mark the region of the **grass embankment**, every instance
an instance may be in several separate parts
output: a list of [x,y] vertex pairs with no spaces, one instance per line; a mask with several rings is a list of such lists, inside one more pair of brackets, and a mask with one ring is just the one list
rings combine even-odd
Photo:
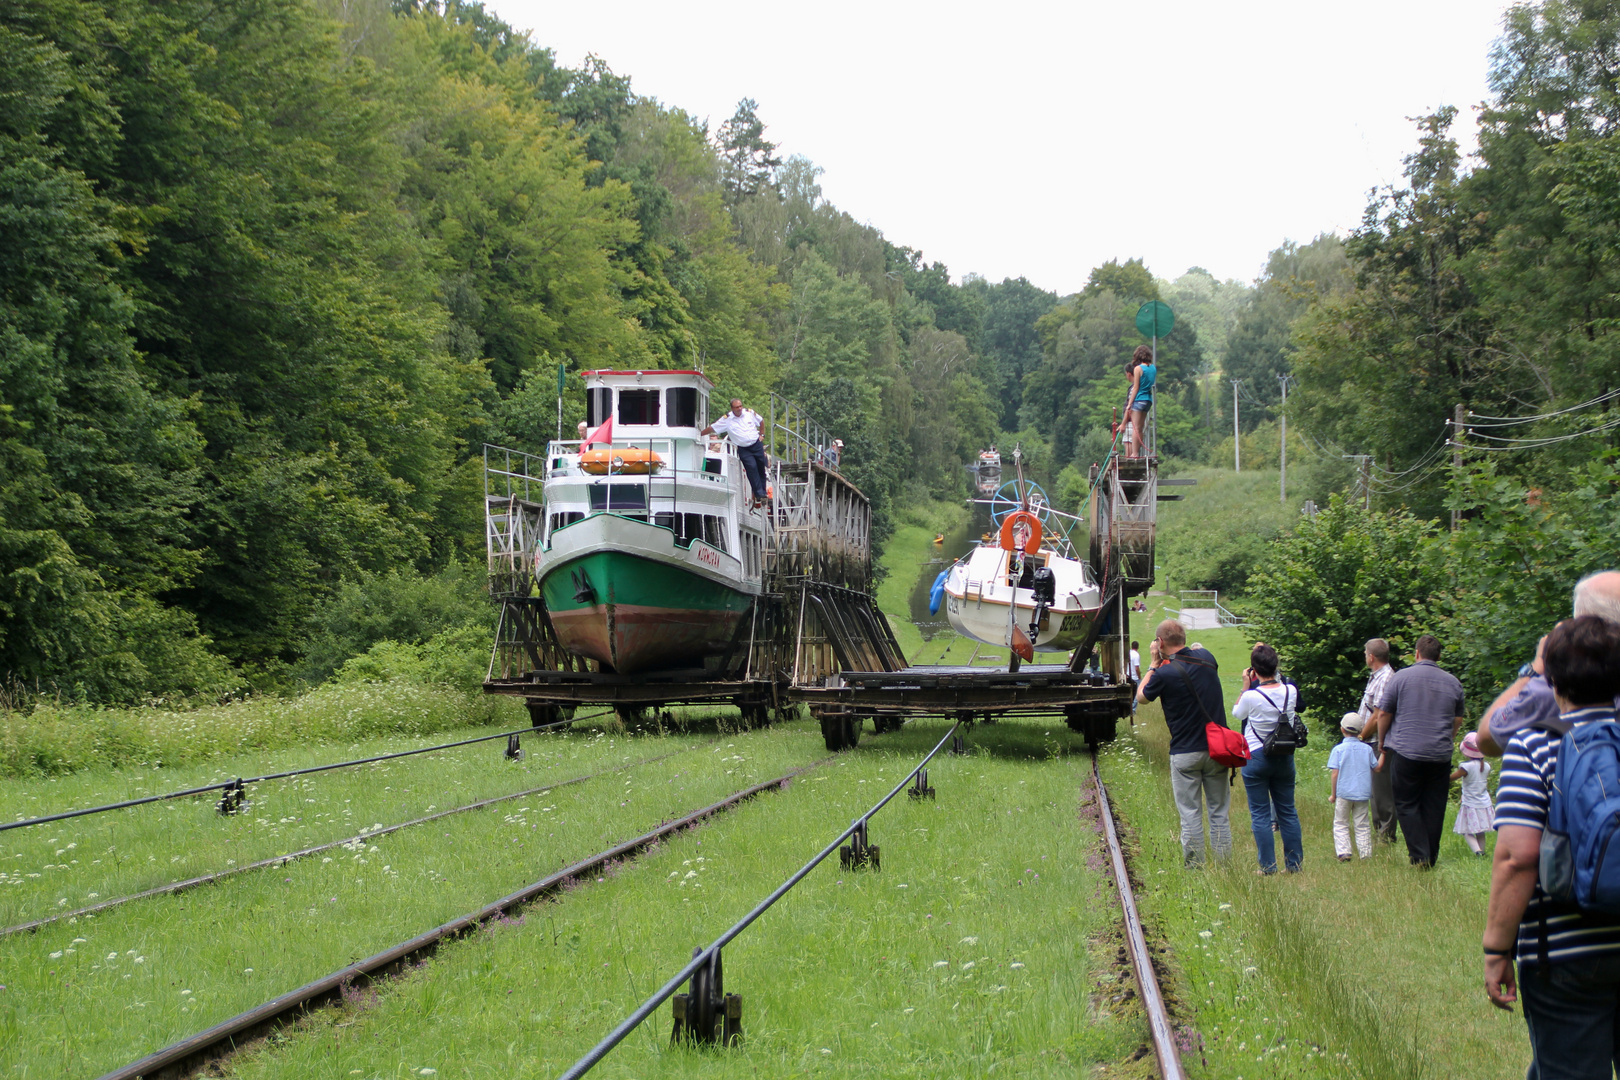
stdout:
[[[744,996],[744,1043],[724,1053],[671,1048],[667,1005],[592,1072],[601,1077],[906,1076],[1073,1076],[1101,1062],[1124,1062],[1141,1044],[1144,1029],[1135,1015],[1110,1016],[1093,1005],[1117,913],[1102,875],[1096,834],[1075,820],[1087,758],[1062,724],[1035,720],[975,729],[971,756],[937,758],[931,770],[937,801],[896,800],[872,821],[872,840],[882,846],[882,871],[844,872],[833,857],[725,950],[726,989]],[[453,1076],[550,1076],[561,1072],[689,959],[692,947],[711,941],[892,785],[946,729],[932,720],[874,739],[776,794],[671,843],[517,924],[441,950],[434,962],[391,987],[372,1007],[327,1012],[302,1035],[236,1064],[241,1077]],[[1145,1062],[1110,1075],[1147,1075]]]
[[[499,897],[596,850],[823,754],[820,737],[802,723],[768,731],[727,736],[633,737],[586,731],[527,739],[522,763],[504,762],[500,742],[343,773],[323,774],[256,791],[250,814],[220,819],[203,799],[12,831],[0,843],[8,871],[28,884],[3,886],[27,898],[27,915],[66,899],[68,907],[134,884],[160,882],[332,839],[502,792],[541,786],[685,747],[687,752],[628,771],[467,814],[173,896],[155,898],[0,940],[0,1068],[10,1077],[95,1076]],[[70,779],[86,787],[71,799],[40,801],[40,812],[63,808],[96,791],[115,796],[115,776],[86,774]],[[64,780],[48,785],[53,796],[72,787]]]
[[297,747],[313,743],[348,743],[385,736],[434,734],[496,724],[517,728],[528,721],[521,702],[402,679],[383,682],[330,683],[293,698],[266,697],[181,711],[150,707],[112,708],[42,704],[27,710],[0,709],[0,777],[56,775],[97,767],[154,768],[192,764],[222,755]]
[[[1104,752],[1103,771],[1119,815],[1135,838],[1134,870],[1143,884],[1139,896],[1148,923],[1169,943],[1181,980],[1171,990],[1182,1017],[1195,1024],[1204,1038],[1208,1077],[1368,1078],[1471,1078],[1522,1075],[1529,1056],[1522,1017],[1497,1012],[1484,999],[1478,947],[1489,888],[1489,859],[1473,857],[1448,823],[1437,870],[1425,873],[1408,866],[1403,843],[1376,844],[1373,859],[1339,864],[1334,855],[1326,767],[1330,741],[1313,730],[1312,746],[1298,754],[1296,799],[1304,832],[1305,862],[1301,874],[1259,877],[1241,778],[1233,789],[1234,858],[1228,867],[1189,872],[1181,868],[1178,819],[1169,790],[1167,731],[1157,704],[1140,707],[1135,726]],[[1231,709],[1250,643],[1241,629],[1190,633],[1216,654]]]
[[909,663],[918,663],[918,654],[927,652],[922,632],[911,620],[909,598],[923,566],[939,554],[933,544],[934,537],[961,526],[969,512],[966,506],[937,502],[909,507],[900,512],[900,522],[885,545],[878,561],[885,574],[875,593],[879,609],[886,615],[904,655]]

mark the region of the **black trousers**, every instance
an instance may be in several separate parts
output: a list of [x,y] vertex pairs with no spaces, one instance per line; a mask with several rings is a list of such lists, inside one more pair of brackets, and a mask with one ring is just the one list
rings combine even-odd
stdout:
[[1397,821],[1392,780],[1392,766],[1387,765],[1383,770],[1373,772],[1370,803],[1371,823],[1374,830],[1384,841],[1393,842],[1396,837]]
[[1452,766],[1450,761],[1423,761],[1405,757],[1386,747],[1390,762],[1397,819],[1412,864],[1432,867],[1437,861],[1443,830]]

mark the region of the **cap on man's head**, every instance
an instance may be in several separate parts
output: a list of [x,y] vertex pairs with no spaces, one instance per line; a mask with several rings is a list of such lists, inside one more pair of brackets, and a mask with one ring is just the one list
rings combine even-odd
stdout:
[[1341,720],[1341,729],[1351,735],[1360,735],[1364,727],[1364,722],[1359,712],[1352,711],[1345,714]]

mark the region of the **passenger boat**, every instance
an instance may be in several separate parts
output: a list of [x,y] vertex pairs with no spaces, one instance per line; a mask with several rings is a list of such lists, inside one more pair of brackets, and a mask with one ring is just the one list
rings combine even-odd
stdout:
[[617,673],[703,666],[705,659],[723,654],[762,587],[767,508],[751,509],[751,492],[740,462],[729,442],[699,435],[708,424],[709,379],[695,371],[586,371],[587,427],[597,431],[611,420],[611,442],[570,440],[550,443],[545,465],[543,534],[535,549],[535,575],[555,634],[564,649]]
[[947,617],[956,633],[991,646],[1010,647],[1027,659],[1032,651],[1066,652],[1079,646],[1101,611],[1102,591],[1086,561],[1075,558],[1064,520],[1077,521],[1050,508],[1035,486],[1019,477],[1021,496],[1016,508],[1002,513],[998,530],[986,535],[944,572],[942,586]]

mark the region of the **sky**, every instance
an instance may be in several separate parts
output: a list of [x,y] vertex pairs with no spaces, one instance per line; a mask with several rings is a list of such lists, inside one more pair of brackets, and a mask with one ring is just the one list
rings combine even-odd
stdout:
[[1084,0],[984,4],[829,1],[807,7],[714,0],[586,2],[577,0],[488,0],[487,7],[571,67],[593,52],[641,93],[718,126],[749,96],[783,155],[803,155],[821,167],[824,198],[894,241],[948,266],[955,281],[972,272],[994,281],[1019,276],[1064,295],[1081,289],[1091,268],[1110,259],[1143,258],[1153,274],[1171,279],[1198,265],[1223,279],[1254,280],[1282,241],[1307,242],[1322,231],[1346,233],[1360,222],[1371,189],[1400,182],[1403,157],[1416,147],[1412,118],[1448,104],[1460,109],[1454,135],[1471,151],[1478,105],[1486,99],[1489,52],[1509,4],[1499,0],[1360,0],[1353,4],[1236,0],[1135,5]]

